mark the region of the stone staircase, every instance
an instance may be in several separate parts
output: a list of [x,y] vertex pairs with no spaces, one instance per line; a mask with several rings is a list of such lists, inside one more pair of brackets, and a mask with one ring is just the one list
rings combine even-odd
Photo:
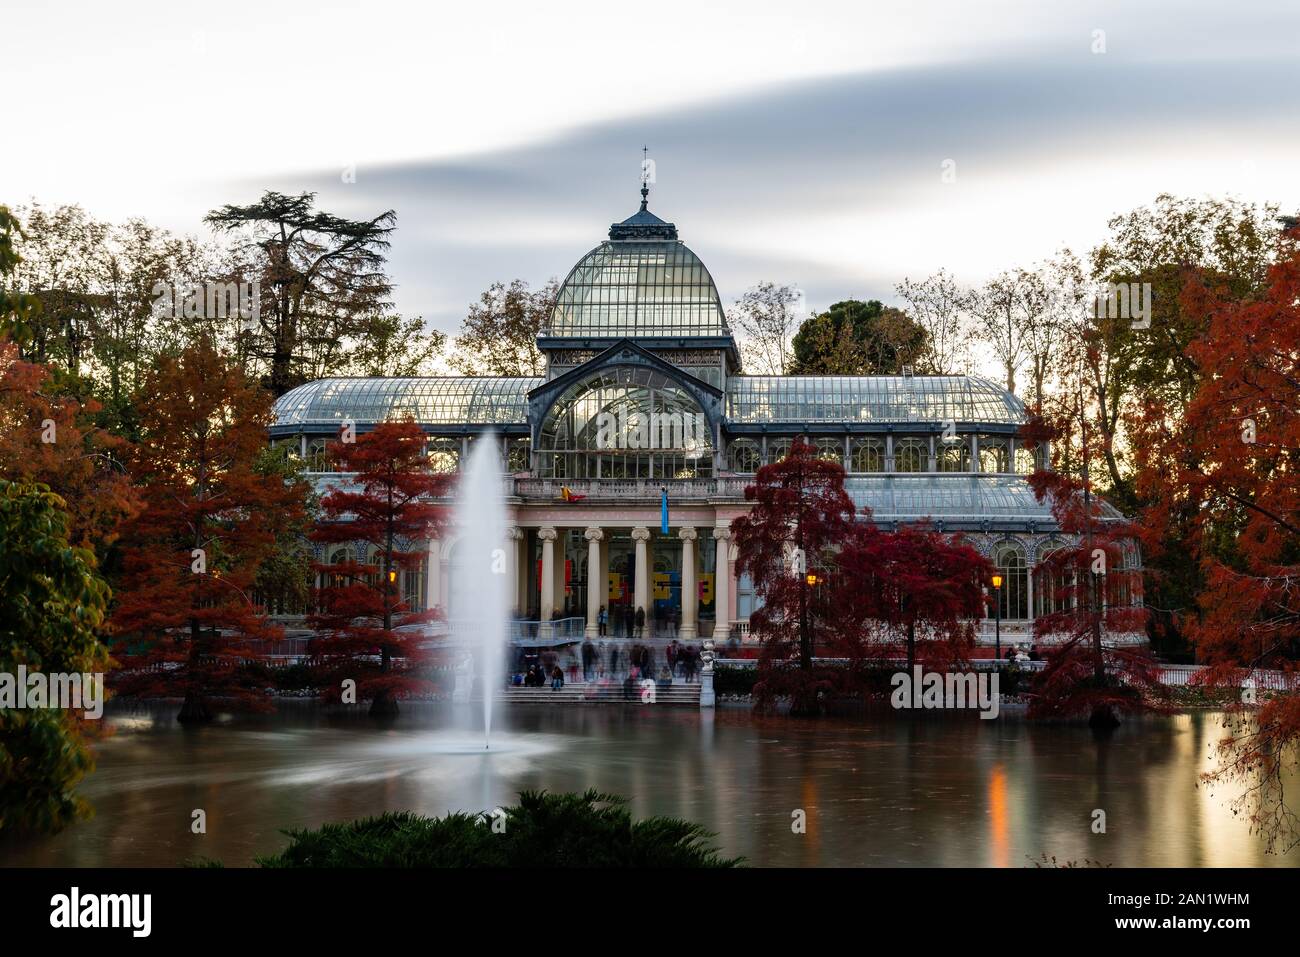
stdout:
[[[597,686],[582,682],[572,683],[566,682],[562,689],[554,692],[549,685],[539,688],[512,686],[504,690],[501,698],[511,704],[557,705],[610,704],[643,705],[651,702],[644,701],[641,687],[634,688],[629,698],[624,698],[622,683]],[[701,685],[697,682],[685,683],[679,681],[671,686],[655,687],[653,704],[699,708]]]

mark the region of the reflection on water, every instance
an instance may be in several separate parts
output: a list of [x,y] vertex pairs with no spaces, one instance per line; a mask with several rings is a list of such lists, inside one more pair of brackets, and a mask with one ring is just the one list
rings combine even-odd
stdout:
[[[1128,722],[1108,740],[1096,741],[1086,728],[1029,725],[1009,715],[995,722],[926,716],[869,715],[857,720],[814,721],[753,717],[747,710],[721,709],[715,714],[647,707],[518,708],[505,716],[487,752],[474,714],[445,705],[406,705],[395,726],[380,729],[364,717],[328,717],[310,702],[283,702],[275,715],[235,717],[196,731],[179,727],[172,706],[109,714],[114,734],[98,746],[99,765],[82,790],[98,810],[95,818],[51,839],[0,846],[0,863],[10,865],[123,866],[173,865],[200,855],[241,866],[284,845],[281,830],[403,809],[434,815],[511,804],[521,789],[598,790],[626,795],[636,816],[671,814],[701,822],[717,833],[722,851],[761,866],[1025,866],[1044,855],[1063,861],[1090,859],[1117,866],[1285,866],[1300,863],[1300,850],[1271,857],[1226,805],[1227,795],[1196,787],[1220,726],[1217,715],[1195,714]],[[206,811],[207,834],[190,834],[192,811]],[[1092,811],[1105,809],[1107,834],[1091,833]],[[804,811],[806,834],[791,828],[797,810]]]

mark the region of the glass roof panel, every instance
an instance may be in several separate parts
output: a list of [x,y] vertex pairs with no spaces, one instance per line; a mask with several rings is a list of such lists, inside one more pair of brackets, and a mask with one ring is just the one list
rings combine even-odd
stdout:
[[1025,408],[1020,399],[986,378],[961,376],[735,376],[727,381],[727,419],[734,423],[825,422],[870,423],[930,422],[963,422],[1019,425],[1025,421]]
[[869,507],[877,521],[917,521],[929,518],[938,521],[972,521],[1004,517],[1054,524],[1049,504],[1038,500],[1024,477],[1007,476],[914,474],[893,476],[851,477],[845,479],[845,489],[858,508]]
[[283,395],[275,403],[276,424],[282,426],[336,425],[347,418],[358,424],[370,424],[409,416],[422,425],[501,424],[527,424],[527,393],[542,383],[540,378],[455,377],[412,377],[408,378],[331,378],[308,383]]

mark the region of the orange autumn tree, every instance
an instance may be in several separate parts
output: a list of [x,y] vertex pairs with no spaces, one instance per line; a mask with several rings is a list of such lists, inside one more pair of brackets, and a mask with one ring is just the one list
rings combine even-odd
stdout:
[[975,647],[974,622],[987,614],[984,586],[996,568],[974,548],[923,523],[903,525],[893,531],[882,530],[864,521],[857,524],[844,542],[835,559],[833,605],[836,609],[836,639],[830,647],[852,661],[859,658],[904,657],[909,675],[919,662],[926,671],[950,671],[967,666]]
[[438,503],[450,493],[453,476],[432,472],[424,452],[425,434],[417,424],[406,421],[384,423],[361,435],[346,434],[329,448],[340,472],[350,473],[346,482],[331,489],[321,500],[321,520],[310,537],[324,546],[346,546],[346,559],[317,565],[323,585],[318,594],[319,611],[310,620],[320,636],[318,648],[327,700],[341,700],[344,680],[353,680],[359,699],[369,698],[371,716],[396,715],[400,696],[433,689],[433,684],[420,675],[420,666],[428,662],[427,635],[416,626],[434,620],[438,611],[412,612],[401,591],[403,572],[419,570],[424,554],[423,542],[439,535],[447,520],[446,506]]
[[0,337],[0,476],[15,482],[43,483],[64,500],[70,517],[69,538],[72,544],[94,551],[102,566],[107,552],[117,538],[121,524],[138,509],[137,497],[124,465],[129,443],[95,426],[93,419],[100,407],[93,399],[83,404],[58,392],[48,367],[21,360],[16,344]]
[[[1193,514],[1192,533],[1182,544],[1201,569],[1203,583],[1194,607],[1180,616],[1211,686],[1231,688],[1237,701],[1230,708],[1228,734],[1220,743],[1221,765],[1209,780],[1238,779],[1247,784],[1243,801],[1254,829],[1262,834],[1271,850],[1300,845],[1300,816],[1285,800],[1283,781],[1300,763],[1300,696],[1297,692],[1297,659],[1300,655],[1300,350],[1300,253],[1294,247],[1271,268],[1266,293],[1243,301],[1222,288],[1191,281],[1183,292],[1184,309],[1206,317],[1207,330],[1188,346],[1188,357],[1206,371],[1181,420],[1153,405],[1143,417],[1137,486],[1152,502],[1143,519],[1153,528],[1162,528],[1174,510]],[[1235,691],[1253,668],[1281,673],[1275,690],[1259,690],[1253,704]]]
[[276,470],[260,468],[272,418],[272,399],[205,341],[174,358],[161,359],[138,398],[141,440],[132,452],[130,470],[141,491],[144,507],[125,530],[123,566],[112,623],[115,633],[115,656],[123,667],[113,681],[120,695],[149,697],[179,696],[185,699],[177,719],[186,722],[210,721],[212,697],[256,708],[264,704],[262,690],[247,684],[239,664],[258,655],[258,641],[280,635],[249,597],[259,566],[273,553],[279,529],[303,514],[305,483],[284,480]]

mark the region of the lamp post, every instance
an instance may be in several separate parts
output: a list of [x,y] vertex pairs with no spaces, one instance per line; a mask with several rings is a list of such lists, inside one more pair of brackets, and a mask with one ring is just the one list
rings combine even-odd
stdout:
[[992,583],[995,590],[995,661],[1000,662],[1001,658],[1000,649],[1000,590],[1003,580],[1001,575],[994,575],[992,578]]

